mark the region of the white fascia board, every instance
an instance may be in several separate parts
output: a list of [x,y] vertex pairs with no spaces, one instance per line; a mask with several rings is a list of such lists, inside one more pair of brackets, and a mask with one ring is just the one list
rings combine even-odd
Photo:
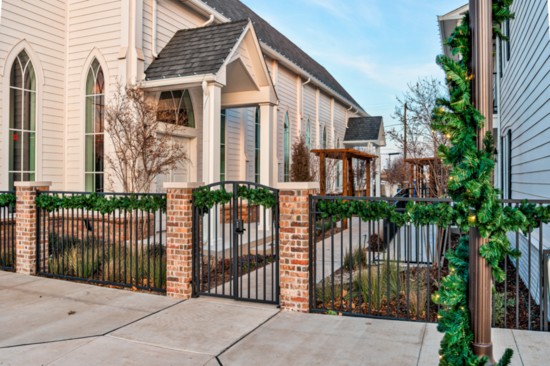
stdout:
[[316,85],[319,89],[332,96],[344,105],[352,107],[356,110],[360,116],[369,116],[364,110],[347,99],[322,82],[305,70],[300,67],[290,60],[285,56],[281,54],[262,41],[261,43],[262,49],[266,55],[282,63],[286,67],[290,70],[301,76],[305,79],[311,79],[312,84]]
[[141,82],[140,85],[141,88],[153,91],[171,90],[177,87],[182,86],[186,87],[193,86],[200,86],[204,81],[209,82],[213,82],[217,81],[216,75],[212,74],[205,74],[203,75],[197,75],[181,77],[173,78],[146,80]]

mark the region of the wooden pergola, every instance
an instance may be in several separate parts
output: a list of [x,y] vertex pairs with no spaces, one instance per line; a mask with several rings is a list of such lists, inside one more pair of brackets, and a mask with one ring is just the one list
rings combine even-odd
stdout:
[[[415,187],[413,181],[415,178],[417,183],[417,187],[419,190],[423,187],[419,184],[424,182],[424,169],[427,165],[429,168],[429,187],[430,191],[428,197],[435,197],[439,196],[439,192],[437,192],[437,186],[435,183],[435,175],[434,168],[442,163],[438,157],[427,157],[425,158],[410,158],[405,160],[405,163],[411,166],[409,177],[409,186],[411,189]],[[418,195],[422,197],[422,194]]]
[[371,165],[370,163],[378,158],[378,156],[360,151],[355,149],[347,148],[349,149],[317,149],[311,150],[312,153],[319,157],[320,170],[320,195],[326,195],[326,159],[342,160],[343,164],[343,196],[352,196],[355,194],[354,183],[354,177],[352,160],[354,159],[367,162],[366,167],[366,191],[368,196],[371,188]]

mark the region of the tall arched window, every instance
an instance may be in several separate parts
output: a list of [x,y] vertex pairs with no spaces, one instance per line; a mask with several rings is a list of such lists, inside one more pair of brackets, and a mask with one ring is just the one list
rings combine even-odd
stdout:
[[308,149],[311,149],[311,127],[309,118],[308,118],[306,126],[306,135],[305,139],[306,145]]
[[258,107],[255,114],[255,182],[260,184],[260,168],[261,160],[260,162],[261,152],[261,136],[260,113],[260,108]]
[[98,60],[94,59],[88,72],[86,83],[86,94],[85,98],[86,104],[85,129],[85,189],[89,192],[102,192],[104,189],[104,108],[105,104],[104,95],[104,75]]
[[35,181],[36,139],[36,75],[32,64],[29,57],[25,51],[22,51],[16,58],[12,67],[10,77],[10,89],[9,152],[9,187],[13,190],[14,182],[19,181]]
[[190,95],[188,90],[177,90],[173,91],[166,91],[161,93],[159,100],[157,112],[157,120],[163,122],[191,128],[195,128],[195,123],[193,107],[191,100]]
[[323,127],[323,149],[326,149],[327,147],[327,136],[326,127],[327,126]]
[[284,121],[284,179],[285,183],[290,181],[290,132],[289,115],[286,111]]

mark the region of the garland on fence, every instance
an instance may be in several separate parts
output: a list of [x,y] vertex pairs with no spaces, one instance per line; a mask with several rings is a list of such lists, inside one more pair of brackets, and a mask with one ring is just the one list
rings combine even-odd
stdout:
[[107,197],[94,193],[83,195],[62,196],[46,194],[41,194],[36,197],[35,202],[38,208],[51,212],[58,209],[83,209],[91,211],[96,211],[102,214],[109,214],[117,210],[125,210],[127,211],[138,210],[150,212],[161,210],[165,213],[167,204],[166,197],[157,195],[151,196],[150,195],[139,197],[135,195],[114,197]]
[[0,194],[0,208],[10,206],[15,204],[16,202],[16,198],[15,194],[11,193],[2,193],[4,194]]
[[[228,192],[223,188],[216,190],[212,190],[208,187],[203,187],[196,189],[193,193],[193,205],[198,208],[203,215],[215,205],[224,205],[230,202],[234,194]],[[245,186],[239,186],[237,192],[237,196],[248,201],[252,205],[259,206],[263,206],[267,208],[274,208],[277,204],[277,199],[275,194],[268,189],[264,188],[249,188]]]

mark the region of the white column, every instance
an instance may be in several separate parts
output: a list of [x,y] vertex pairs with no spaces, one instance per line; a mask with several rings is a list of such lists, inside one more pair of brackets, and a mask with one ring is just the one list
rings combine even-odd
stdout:
[[379,197],[381,196],[381,167],[382,169],[381,161],[382,163],[381,156],[381,150],[380,146],[376,146],[376,154],[378,157],[378,159],[376,159],[376,171],[375,180],[376,192],[376,196]]
[[220,140],[221,102],[221,85],[217,83],[209,83],[203,86],[203,180],[206,184],[217,183],[220,179]]
[[267,186],[273,186],[275,182],[274,179],[274,171],[273,166],[277,166],[277,162],[276,152],[277,146],[274,131],[274,115],[273,111],[275,107],[269,104],[261,104],[260,107],[260,183]]

